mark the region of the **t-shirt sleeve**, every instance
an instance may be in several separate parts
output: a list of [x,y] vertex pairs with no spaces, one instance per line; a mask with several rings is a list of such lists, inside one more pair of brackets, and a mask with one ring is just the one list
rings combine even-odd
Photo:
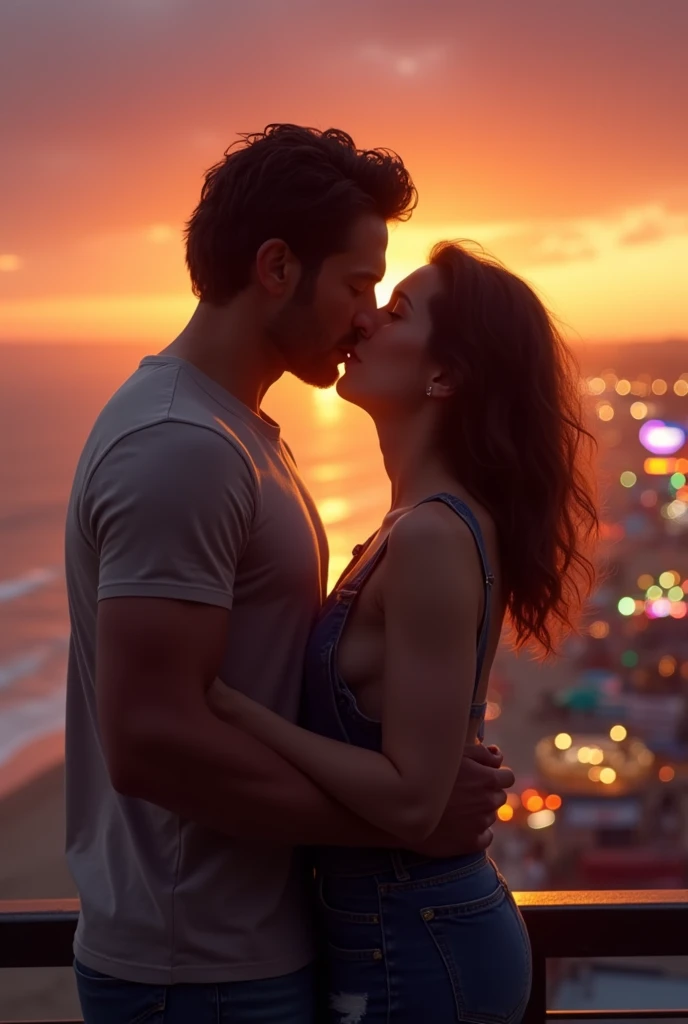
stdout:
[[163,422],[129,434],[115,444],[98,465],[87,486],[82,507],[82,524],[95,546],[99,560],[98,599],[130,596],[180,599],[232,608],[236,570],[248,539],[256,508],[257,481],[247,455],[213,430],[191,424]]

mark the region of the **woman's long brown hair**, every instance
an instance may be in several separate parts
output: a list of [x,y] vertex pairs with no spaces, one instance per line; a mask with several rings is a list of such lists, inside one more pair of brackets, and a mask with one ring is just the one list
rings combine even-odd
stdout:
[[429,261],[441,272],[443,287],[431,306],[433,325],[430,350],[453,375],[457,384],[456,396],[448,402],[442,426],[442,444],[457,478],[492,515],[498,532],[503,586],[515,647],[534,646],[545,656],[554,652],[565,635],[574,629],[582,607],[594,584],[596,574],[591,555],[599,526],[591,462],[594,440],[584,426],[578,368],[543,304],[529,286],[485,253],[469,251],[465,244],[442,242],[434,248]]

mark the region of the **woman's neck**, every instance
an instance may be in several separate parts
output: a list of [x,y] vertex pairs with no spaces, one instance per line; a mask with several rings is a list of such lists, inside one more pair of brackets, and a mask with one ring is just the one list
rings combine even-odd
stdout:
[[427,413],[423,409],[417,416],[390,420],[375,419],[375,423],[385,468],[391,484],[391,498],[390,515],[393,516],[416,504],[430,494],[446,489],[452,485],[452,480],[437,449],[435,416],[429,414],[435,410],[428,409]]

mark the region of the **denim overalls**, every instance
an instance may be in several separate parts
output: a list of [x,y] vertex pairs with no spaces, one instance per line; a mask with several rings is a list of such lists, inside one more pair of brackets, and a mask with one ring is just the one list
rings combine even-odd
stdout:
[[[471,1022],[478,1024],[514,1024],[521,1019],[529,995],[531,975],[530,952],[526,929],[505,882],[485,853],[438,860],[403,850],[326,847],[315,852],[318,900],[328,977],[329,1023],[400,1024]],[[364,715],[337,669],[337,649],[351,606],[386,551],[386,539],[367,561],[364,556],[370,541],[354,550],[353,568],[360,561],[360,569],[348,578],[349,566],[325,603],[309,642],[305,665],[303,724],[314,732],[372,750],[381,751],[382,725]],[[467,504],[444,492],[424,499],[446,503],[466,524],[472,533],[481,558],[485,589],[485,609],[477,641],[477,662],[473,698],[479,683],[488,641],[492,577],[479,524]],[[479,736],[482,740],[486,704],[471,704],[471,717],[480,719]]]

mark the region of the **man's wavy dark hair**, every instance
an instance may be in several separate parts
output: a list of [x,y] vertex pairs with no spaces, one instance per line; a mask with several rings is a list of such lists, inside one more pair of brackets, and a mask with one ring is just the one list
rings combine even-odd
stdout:
[[349,134],[334,128],[325,131],[289,124],[270,124],[260,133],[244,134],[206,174],[200,200],[186,227],[186,259],[195,295],[203,302],[222,306],[248,285],[257,250],[269,238],[283,239],[310,275],[316,273],[325,258],[346,248],[351,226],[359,215],[372,212],[386,221],[409,219],[418,199],[415,187],[401,159],[393,152],[384,149],[358,150]]

